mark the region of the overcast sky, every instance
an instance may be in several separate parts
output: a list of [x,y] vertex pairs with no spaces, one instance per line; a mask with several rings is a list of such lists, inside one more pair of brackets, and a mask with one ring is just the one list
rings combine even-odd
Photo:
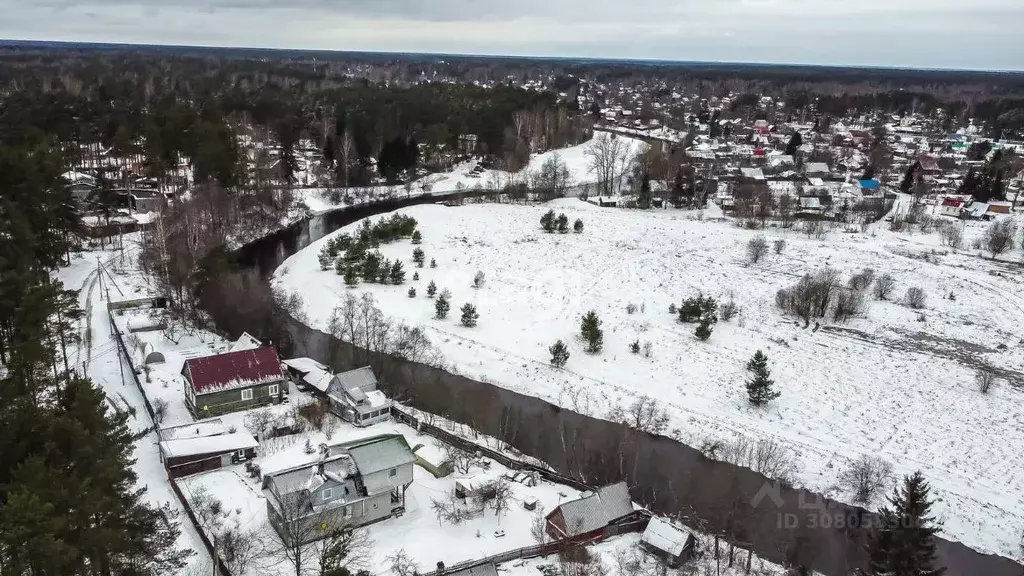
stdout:
[[1024,70],[1024,0],[387,0],[0,0],[0,38],[14,39],[315,49],[666,59],[673,60],[767,62]]

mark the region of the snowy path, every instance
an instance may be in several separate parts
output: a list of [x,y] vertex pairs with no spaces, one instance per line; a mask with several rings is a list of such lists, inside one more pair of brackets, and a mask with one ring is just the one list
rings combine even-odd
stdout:
[[[74,257],[71,265],[60,270],[56,276],[68,287],[80,290],[80,306],[86,312],[81,324],[82,344],[74,352],[77,366],[85,365],[87,375],[102,388],[112,408],[119,411],[131,409],[135,412],[128,422],[133,433],[152,428],[153,422],[145,408],[141,393],[130,380],[130,366],[122,359],[115,339],[112,334],[106,307],[109,298],[115,300],[141,297],[147,292],[138,274],[120,274],[110,266],[120,255],[112,250],[97,252],[88,252]],[[171,489],[160,458],[156,432],[151,432],[136,442],[134,469],[139,478],[139,485],[147,489],[145,497],[150,504],[156,506],[169,501],[180,513],[181,534],[177,543],[179,547],[196,551],[185,571],[196,569],[205,574],[211,564],[210,556]],[[120,287],[129,287],[129,294],[125,294]]]

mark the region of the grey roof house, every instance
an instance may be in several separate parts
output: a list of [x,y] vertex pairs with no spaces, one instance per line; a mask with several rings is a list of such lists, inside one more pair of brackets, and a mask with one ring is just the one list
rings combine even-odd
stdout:
[[370,367],[364,367],[334,375],[327,387],[327,395],[330,402],[331,411],[343,419],[357,426],[367,426],[390,418],[391,401],[378,388],[377,379]]
[[625,481],[600,488],[595,491],[584,492],[579,499],[562,503],[546,516],[546,531],[553,540],[599,540],[604,537],[606,528],[615,522],[633,514],[632,502]]
[[267,501],[268,516],[272,525],[284,540],[306,542],[326,537],[332,529],[345,525],[360,526],[402,514],[405,504],[405,491],[412,482],[415,457],[403,435],[393,434],[378,436],[331,446],[322,445],[319,460],[263,475],[263,491]]

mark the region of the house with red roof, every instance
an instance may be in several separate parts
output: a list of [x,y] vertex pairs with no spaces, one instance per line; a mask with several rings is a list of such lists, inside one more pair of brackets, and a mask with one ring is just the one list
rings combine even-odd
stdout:
[[251,408],[281,401],[287,393],[288,380],[276,350],[268,345],[257,348],[233,351],[206,357],[192,358],[185,361],[181,373],[185,382],[186,405],[197,419]]

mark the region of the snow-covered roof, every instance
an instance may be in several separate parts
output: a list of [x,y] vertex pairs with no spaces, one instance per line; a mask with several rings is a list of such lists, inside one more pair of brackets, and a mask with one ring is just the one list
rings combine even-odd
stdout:
[[687,530],[659,517],[652,517],[642,536],[641,541],[660,550],[677,557],[682,554],[691,535]]
[[826,174],[830,173],[829,167],[826,163],[818,162],[807,162],[804,167],[804,172],[807,174]]
[[627,486],[625,482],[615,484],[603,487],[594,492],[587,492],[579,499],[563,503],[556,509],[561,511],[565,523],[566,535],[570,537],[592,531],[605,526],[617,519],[630,514],[633,510]]
[[236,431],[236,432],[211,436],[188,438],[164,441],[160,443],[160,448],[165,457],[180,457],[207,454],[218,454],[253,448],[257,448],[258,444],[252,436],[244,431]]
[[741,175],[746,178],[757,180],[764,180],[765,178],[763,173],[760,168],[740,168]]
[[300,357],[296,358],[286,359],[282,361],[285,365],[301,373],[305,374],[317,369],[323,371],[327,370],[327,367],[314,359],[306,357]]
[[351,456],[360,474],[366,476],[383,470],[387,470],[405,464],[410,464],[415,461],[415,457],[403,435],[391,434],[369,438],[331,448],[333,453],[335,448],[339,448]]
[[214,418],[177,426],[160,429],[158,435],[162,441],[167,441],[180,439],[215,436],[229,433],[229,427],[219,418]]
[[233,352],[249,350],[253,350],[261,347],[262,343],[258,339],[246,332],[243,332],[241,336],[233,343],[229,346],[228,351]]

